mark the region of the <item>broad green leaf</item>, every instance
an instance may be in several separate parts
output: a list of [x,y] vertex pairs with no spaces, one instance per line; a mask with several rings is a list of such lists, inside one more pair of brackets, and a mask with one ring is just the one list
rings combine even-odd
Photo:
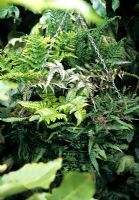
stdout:
[[89,174],[85,173],[73,172],[69,172],[65,177],[60,187],[53,190],[52,193],[53,194],[47,193],[37,193],[33,195],[29,198],[27,200],[65,200],[93,200],[93,198],[91,198],[95,191],[95,183]]
[[0,9],[4,9],[6,7],[9,2],[9,0],[0,0]]
[[76,10],[76,11],[81,13],[85,18],[87,20],[92,22],[96,22],[99,23],[104,21],[100,18],[100,17],[95,11],[95,10],[90,7],[89,4],[82,0],[47,0],[8,0],[3,3],[2,0],[0,2],[1,6],[5,5],[7,3],[14,3],[25,7],[35,12],[39,12],[40,13],[44,11],[46,9],[61,9],[72,10]]
[[3,173],[6,169],[7,171],[7,167],[9,167],[5,164],[2,164],[1,166],[0,164],[0,173]]
[[0,19],[8,18],[13,17],[14,19],[18,19],[19,17],[19,9],[15,6],[11,5],[7,5],[9,6],[6,6],[6,8],[0,10]]
[[52,195],[48,196],[47,199],[50,200],[90,200],[93,195],[94,195],[95,189],[95,183],[92,178],[90,174],[86,173],[72,172],[65,175],[65,176],[63,181],[60,187],[52,191]]
[[105,1],[103,0],[91,0],[94,10],[101,16],[104,17],[106,16],[106,10]]
[[95,10],[92,9],[85,1],[81,0],[69,0],[71,1],[67,0],[49,0],[49,7],[51,8],[64,9],[71,10],[75,10],[79,12],[83,15],[86,20],[99,23],[103,21],[100,17],[100,16],[96,14]]
[[[92,4],[94,9],[100,16],[105,17],[107,13],[106,12],[106,1],[104,0],[91,0]],[[112,0],[112,9],[115,11],[120,5],[120,1],[118,0]]]
[[134,157],[129,155],[126,155],[124,156],[120,159],[118,167],[117,172],[118,175],[126,171],[129,171],[135,162],[134,159]]
[[46,193],[37,193],[26,199],[27,200],[47,200],[47,199],[46,195],[47,197]]
[[18,85],[15,83],[10,82],[6,81],[4,81],[0,80],[0,100],[3,101],[7,101],[9,98],[9,93],[11,89],[16,89]]
[[120,6],[120,0],[112,0],[112,7],[114,11]]
[[0,198],[4,198],[30,189],[39,188],[48,189],[50,185],[53,181],[55,177],[57,170],[59,170],[61,167],[62,161],[60,158],[53,161],[46,163],[38,163],[26,164],[25,166],[18,170],[2,176],[0,179]]

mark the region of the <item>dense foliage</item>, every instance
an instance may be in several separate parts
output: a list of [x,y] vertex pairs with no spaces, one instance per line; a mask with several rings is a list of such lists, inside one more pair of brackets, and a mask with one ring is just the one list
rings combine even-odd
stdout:
[[[101,0],[93,1],[93,6],[97,13],[106,19],[100,24],[87,24],[80,14],[75,12],[69,12],[58,10],[46,10],[41,14],[37,15],[23,9],[23,7],[17,7],[12,4],[0,11],[1,24],[3,28],[7,24],[9,28],[1,29],[0,42],[1,47],[0,54],[0,122],[1,126],[0,139],[0,172],[9,171],[17,169],[27,163],[47,162],[58,157],[63,157],[63,167],[59,173],[60,177],[56,181],[53,187],[59,185],[62,176],[68,171],[91,172],[96,178],[96,199],[122,200],[139,199],[139,148],[138,139],[139,103],[139,81],[137,35],[138,4],[132,2],[131,10],[128,10],[123,14],[124,5],[118,1],[111,1],[111,6],[106,2]],[[41,197],[32,197],[29,199],[57,199],[52,196],[57,194],[56,189],[53,195],[46,197],[42,192]],[[24,199],[31,194],[26,193],[19,197]],[[132,7],[135,8],[135,16],[133,17]],[[91,190],[86,188],[85,190],[92,194]],[[83,172],[82,176],[89,176],[89,175]],[[1,32],[5,33],[4,37]],[[65,198],[60,196],[59,199]]]

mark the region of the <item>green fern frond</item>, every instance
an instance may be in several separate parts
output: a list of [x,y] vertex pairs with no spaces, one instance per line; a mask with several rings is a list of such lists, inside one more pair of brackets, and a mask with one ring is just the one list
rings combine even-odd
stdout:
[[86,113],[87,114],[85,109],[81,109],[83,110],[79,110],[74,113],[76,114],[74,114],[77,120],[77,126],[78,126],[83,122],[86,117]]
[[50,38],[41,36],[42,35],[36,34],[31,34],[24,40],[25,45],[21,48],[20,47],[20,51],[18,50],[11,49],[10,51],[5,51],[7,50],[2,51],[0,55],[0,71],[1,79],[7,79],[26,82],[32,80],[39,80],[43,78],[46,74],[47,70],[46,69],[44,74],[44,72],[40,74],[38,72],[44,63],[47,52],[47,50],[50,44],[51,40]]
[[41,73],[36,72],[33,70],[29,70],[25,72],[22,72],[18,71],[20,72],[15,72],[14,68],[13,70],[10,71],[10,72],[0,76],[0,79],[6,80],[10,80],[22,82],[33,81],[33,82],[38,81],[41,79],[43,79],[44,76],[46,76],[46,73],[39,74]]
[[39,122],[44,121],[45,121],[49,124],[51,122],[55,122],[57,119],[60,120],[64,119],[66,122],[67,118],[66,115],[61,113],[56,110],[58,109],[52,108],[53,107],[48,108],[47,102],[27,102],[19,101],[21,102],[17,102],[24,107],[29,108],[27,109],[35,110],[34,115],[33,114],[30,118],[30,121],[38,120]]
[[50,42],[51,42],[50,38],[44,38],[43,36],[36,34],[37,35],[33,34],[28,37],[28,38],[25,46],[22,52],[22,54],[21,58],[19,58],[18,62],[21,63],[23,70],[25,71],[29,69],[40,69],[45,59],[46,53],[47,55],[47,50]]
[[2,75],[4,73],[9,73],[12,68],[13,68],[14,64],[13,60],[17,60],[15,59],[19,58],[18,55],[19,54],[11,50],[6,52],[3,50],[1,50],[0,55],[0,74]]
[[65,60],[67,61],[72,58],[77,59],[77,56],[75,54],[75,47],[76,37],[76,33],[72,31],[64,32],[63,33],[62,30],[60,34],[56,40],[56,42],[54,43],[52,51],[50,53],[49,57],[49,61],[58,60],[60,61]]
[[24,101],[19,101],[18,103],[22,106],[26,108],[31,109],[36,111],[44,108],[47,107],[47,103],[45,102],[40,101],[38,102]]
[[82,121],[86,118],[86,110],[84,109],[88,104],[86,98],[81,96],[77,96],[77,97],[69,101],[68,101],[64,104],[58,107],[59,112],[60,111],[64,111],[64,113],[65,113],[68,114],[66,113],[72,114],[73,112],[77,120],[77,125],[80,125]]
[[63,120],[63,118],[66,122],[67,120],[67,118],[65,114],[63,114],[59,113],[56,109],[52,108],[46,108],[38,110],[35,112],[35,115],[31,116],[30,121],[35,121],[33,120],[39,119],[39,122],[44,121],[45,121],[49,124],[51,123],[49,122],[54,122],[58,119],[59,120]]
[[88,105],[87,100],[86,98],[81,96],[77,96],[76,98],[71,101],[71,102],[73,106],[73,107],[70,112],[70,113],[74,112],[78,110],[80,110],[87,106]]
[[27,117],[19,118],[21,117],[10,117],[6,118],[0,118],[0,121],[11,123],[17,122],[21,122],[27,119]]
[[[123,62],[125,59],[125,54],[126,56],[124,45],[124,40],[119,41],[117,42],[113,35],[107,33],[107,29],[106,27],[102,25],[102,28],[99,26],[94,29],[92,29],[90,33],[93,38],[96,45],[105,61],[109,68],[114,68],[114,66],[117,62],[122,60]],[[91,47],[93,55],[97,56],[95,49],[92,47]],[[109,24],[109,19],[108,22]]]
[[53,129],[63,126],[71,125],[73,123],[65,122],[56,122],[47,126],[49,129]]
[[[41,29],[46,29],[46,35],[52,37],[54,36],[59,26],[59,24],[60,24],[65,13],[64,11],[58,10],[48,10],[46,11],[45,11],[43,15],[40,19],[40,23],[39,21],[41,27],[43,28]],[[73,27],[73,23],[70,15],[67,15],[66,20],[64,22],[62,27],[61,28],[67,32],[68,30],[72,30],[74,26]]]

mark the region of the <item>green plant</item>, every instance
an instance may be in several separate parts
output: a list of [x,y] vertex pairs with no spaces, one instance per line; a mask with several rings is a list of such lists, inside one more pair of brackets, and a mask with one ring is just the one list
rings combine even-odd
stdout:
[[[91,0],[93,7],[100,16],[106,17],[108,13],[107,14],[106,4],[107,0],[106,1],[102,0]],[[118,0],[113,0],[108,3],[110,4],[111,2],[112,6],[113,11],[115,11],[120,5],[120,1]]]
[[24,6],[30,9],[35,12],[41,12],[45,10],[46,9],[63,9],[72,10],[76,10],[82,13],[82,14],[87,20],[92,21],[92,20],[96,22],[100,22],[101,20],[101,18],[96,13],[85,1],[79,0],[75,0],[70,3],[70,5],[68,1],[58,0],[48,1],[50,0],[45,1],[45,0],[38,1],[38,0],[33,1],[15,0],[7,0],[3,1],[0,1],[0,3],[1,7],[5,7],[8,3],[13,3]]
[[2,81],[1,79],[0,84],[0,92],[1,90],[0,97],[0,101],[5,101],[9,100],[10,96],[10,91],[13,89],[15,89],[19,86],[17,84],[10,82],[6,81]]
[[6,9],[0,10],[0,19],[8,18],[13,17],[15,21],[16,20],[19,18],[19,10],[16,6],[10,5],[5,8]]
[[[136,54],[132,42],[122,36],[121,21],[120,17],[107,18],[103,24],[91,25],[87,26],[81,15],[75,12],[67,12],[60,10],[45,10],[41,16],[30,14],[39,18],[35,26],[29,23],[31,28],[23,30],[22,36],[15,37],[11,34],[10,38],[6,46],[2,45],[3,47],[0,54],[0,77],[2,84],[6,81],[13,81],[18,83],[18,87],[10,92],[8,103],[1,99],[0,114],[0,139],[1,171],[5,170],[5,163],[8,163],[7,170],[13,169],[21,166],[28,162],[46,162],[54,158],[59,156],[64,158],[62,171],[60,173],[64,174],[68,171],[91,171],[95,172],[97,185],[97,191],[95,197],[98,199],[123,199],[127,200],[139,197],[138,190],[138,165],[139,161],[138,128],[139,101],[138,96],[138,75],[136,70],[133,74],[131,68],[138,67],[138,57],[135,61]],[[37,194],[33,194],[32,199],[53,199],[57,193],[60,199],[65,198],[65,193],[59,194],[58,190],[54,190],[49,197],[44,191],[41,195],[37,189]],[[107,3],[112,1],[106,1],[105,15],[109,16]],[[21,20],[22,22],[23,8],[18,7],[21,11]],[[17,31],[19,21],[17,21],[16,25]],[[25,198],[23,193],[20,198]],[[97,1],[100,4],[104,1]],[[12,19],[5,19],[9,22]],[[53,185],[57,184],[57,179]],[[26,11],[28,16],[30,12]]]
[[[20,169],[18,170],[2,176],[1,178],[0,176],[0,197],[1,199],[5,199],[6,197],[21,193],[27,190],[32,190],[35,188],[40,188],[45,189],[45,190],[49,188],[51,183],[53,182],[56,176],[56,172],[61,168],[62,163],[61,159],[57,159],[55,160],[50,162],[46,164],[44,163],[37,163],[27,164]],[[83,199],[90,200],[95,191],[95,187],[91,177],[90,175],[86,173],[83,174],[79,173],[73,172],[66,175],[60,187],[53,190],[52,193],[48,193],[36,194],[27,199],[39,199],[39,195],[41,198],[41,195],[45,199],[73,199],[71,200]],[[65,189],[66,186],[66,191]]]

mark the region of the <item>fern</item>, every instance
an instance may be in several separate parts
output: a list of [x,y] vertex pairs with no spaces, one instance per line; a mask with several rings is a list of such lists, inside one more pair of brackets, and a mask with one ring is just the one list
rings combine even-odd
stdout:
[[63,105],[59,106],[58,109],[60,111],[64,111],[64,113],[68,113],[70,114],[74,113],[75,116],[77,120],[77,125],[80,125],[82,121],[86,118],[86,110],[84,108],[88,105],[87,102],[86,98],[81,96],[78,96],[74,98],[72,97],[74,99],[69,99],[69,95],[68,98],[66,100],[65,105],[63,102]]
[[7,73],[5,74],[0,76],[0,79],[5,80],[11,80],[20,82],[24,82],[27,83],[25,82],[31,81],[35,82],[40,80],[41,79],[45,76],[45,74],[41,74],[37,72],[36,72],[33,70],[29,70],[25,72],[22,72],[18,71],[20,72],[15,72],[15,69],[14,69],[9,72],[11,73]]
[[39,122],[44,121],[45,121],[49,124],[51,123],[49,122],[54,122],[58,119],[59,120],[64,119],[66,121],[67,119],[65,114],[62,114],[56,111],[55,109],[51,108],[43,108],[45,109],[37,110],[35,113],[35,115],[31,116],[30,121],[39,120]]
[[8,117],[6,118],[0,118],[0,121],[12,123],[17,122],[23,122],[21,121],[28,119],[26,117],[22,118],[14,117]]
[[85,65],[83,64],[86,63],[90,64],[90,61],[93,57],[94,59],[94,54],[92,52],[91,45],[90,47],[89,41],[87,36],[88,30],[80,29],[79,29],[77,33],[76,42],[76,52],[75,54],[78,58],[77,65],[81,66]]
[[24,72],[25,71],[31,69],[37,70],[35,69],[40,69],[42,64],[43,64],[45,57],[48,46],[49,46],[50,40],[49,38],[44,38],[44,37],[37,34],[33,34],[28,37],[28,38],[25,46],[22,52],[22,54],[21,58],[19,58],[18,62],[21,63]]
[[[9,106],[5,105],[1,109],[1,121],[3,134],[6,139],[6,144],[10,145],[11,150],[10,154],[14,155],[18,165],[28,161],[43,160],[45,162],[53,157],[61,156],[64,157],[64,164],[63,168],[64,172],[71,170],[91,171],[93,167],[97,173],[106,176],[110,182],[113,173],[115,179],[119,160],[129,152],[133,148],[136,137],[134,124],[138,117],[139,109],[138,100],[135,96],[122,94],[120,100],[113,92],[113,83],[116,83],[119,68],[119,63],[124,62],[126,58],[124,46],[125,40],[117,41],[110,30],[111,23],[116,19],[108,20],[104,24],[95,26],[95,28],[84,28],[78,16],[74,13],[66,14],[60,11],[52,11],[50,10],[45,12],[37,25],[32,30],[30,35],[24,36],[18,40],[19,47],[10,42],[0,53],[0,79],[4,80],[6,79],[13,80],[19,83],[19,88],[11,98]],[[102,66],[102,61],[98,55],[97,49],[98,47],[100,55],[104,59],[108,72]],[[93,37],[95,45],[91,44],[90,37]],[[138,143],[135,150],[138,155]],[[106,179],[106,188],[108,183]],[[60,22],[64,19],[63,23]],[[98,182],[100,181],[100,175]]]
[[[39,23],[42,28],[42,29],[46,29],[45,35],[51,37],[53,37],[55,34],[59,26],[59,24],[60,24],[65,13],[64,11],[56,10],[49,10],[45,11],[43,15],[40,19]],[[60,28],[63,30],[67,32],[67,31],[72,29],[73,25],[72,20],[70,16],[71,15],[67,15],[66,20],[64,22],[63,26]]]
[[47,89],[48,86],[51,82],[55,74],[58,73],[60,74],[61,80],[64,80],[65,76],[65,71],[63,66],[60,62],[56,61],[55,60],[55,64],[53,63],[48,63],[47,66],[49,67],[49,71],[46,84],[45,88]]
[[73,123],[65,122],[56,122],[54,123],[53,123],[47,126],[49,129],[53,129],[64,126],[72,124]]
[[[109,29],[110,30],[108,27],[117,20],[117,18],[113,18],[113,19],[108,20],[102,25],[98,26],[90,31],[90,35],[93,37],[96,44],[98,48],[106,63],[110,69],[113,68],[116,63],[122,60],[122,61],[126,59],[125,56],[126,55],[124,45],[124,40],[119,41],[117,42],[112,33],[113,32],[109,33]],[[96,52],[92,49],[95,55]]]
[[[50,38],[45,38],[42,36],[38,34],[30,34],[29,36],[24,39],[24,41],[25,45],[23,46],[22,50],[15,51],[15,49],[11,49],[11,51],[8,51],[2,52],[1,56],[5,57],[7,62],[11,61],[11,63],[9,63],[13,69],[14,66],[16,66],[16,70],[21,67],[21,65],[25,67],[27,69],[39,69],[44,60],[45,55],[50,42],[51,42]],[[25,69],[20,69],[22,72],[22,70],[25,71]],[[4,58],[3,59],[4,61]]]
[[54,122],[58,119],[59,120],[64,119],[66,121],[67,119],[65,114],[59,113],[56,109],[52,108],[48,108],[46,103],[44,102],[19,102],[20,104],[21,105],[29,109],[31,109],[35,110],[34,116],[33,114],[30,118],[30,121],[39,120],[39,122],[44,121],[45,121],[49,124],[50,122]]
[[12,68],[13,68],[13,63],[14,65],[13,60],[16,60],[18,57],[18,53],[14,52],[11,50],[7,52],[5,52],[1,50],[0,55],[0,72],[1,74],[5,73],[9,73]]
[[81,109],[81,110],[76,111],[74,114],[77,120],[77,126],[78,126],[83,122],[86,117],[86,110],[85,109]]
[[46,104],[48,103],[42,102],[36,102],[22,101],[17,102],[22,106],[26,108],[28,108],[34,110],[38,110],[43,108],[48,105]]
[[[51,121],[53,122],[57,120],[55,119],[62,119],[67,120],[67,116],[65,116],[69,113],[70,114],[74,113],[75,116],[77,120],[77,125],[80,125],[82,121],[86,118],[86,111],[84,108],[88,105],[87,102],[86,98],[82,96],[72,97],[72,100],[68,93],[66,102],[64,102],[60,97],[60,103],[59,101],[58,103],[56,98],[54,102],[52,100],[50,103],[50,99],[47,99],[47,98],[43,101],[37,102],[21,101],[17,102],[24,107],[35,111],[35,115],[31,116],[30,121],[36,120],[43,121],[43,120],[47,121],[48,125]],[[64,111],[65,114],[62,114],[61,111]]]
[[66,58],[68,58],[72,59],[73,58],[77,59],[77,56],[75,56],[75,47],[76,37],[76,33],[72,31],[67,32],[63,32],[61,31],[59,36],[58,36],[54,45],[53,44],[53,49],[50,53],[49,57],[50,61],[56,60],[63,61],[61,60],[66,60],[68,62],[69,59]]

